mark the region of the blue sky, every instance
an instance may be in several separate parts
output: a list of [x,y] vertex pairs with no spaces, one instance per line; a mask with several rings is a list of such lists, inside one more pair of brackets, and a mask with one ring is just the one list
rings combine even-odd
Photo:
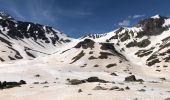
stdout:
[[134,25],[138,21],[149,16],[152,16],[158,14],[165,16],[170,16],[170,0],[0,0],[0,10],[6,12],[15,18],[15,19],[25,21],[29,21],[42,24],[51,26],[67,34],[72,37],[76,38],[87,34],[94,33],[103,33],[111,31],[121,26],[125,26],[129,27]]

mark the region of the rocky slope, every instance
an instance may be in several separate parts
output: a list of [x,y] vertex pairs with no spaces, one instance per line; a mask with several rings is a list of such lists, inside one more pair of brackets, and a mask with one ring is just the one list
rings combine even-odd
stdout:
[[38,56],[49,55],[57,50],[56,49],[56,48],[60,47],[64,44],[68,43],[72,40],[64,34],[56,30],[51,27],[33,23],[29,22],[26,22],[18,21],[13,18],[7,14],[3,12],[0,12],[0,55],[0,60],[1,62],[14,60],[19,59],[30,59],[38,57]]
[[130,28],[124,27],[122,27],[114,31],[101,35],[90,35],[82,38],[84,39],[89,38],[87,39],[91,39],[96,42],[102,43],[106,43],[113,44],[113,45],[120,54],[124,55],[127,59],[128,60],[133,63],[142,66],[147,66],[152,67],[150,66],[157,67],[166,67],[169,65],[170,57],[169,52],[170,32],[169,27],[170,29],[170,19],[166,17],[163,17],[159,15],[157,15],[150,18],[145,19],[141,21],[136,25],[135,26]]
[[[130,63],[140,66],[146,66],[159,68],[164,68],[168,67],[170,58],[169,51],[169,47],[170,37],[169,32],[170,24],[170,20],[169,18],[158,15],[143,20],[133,27],[130,28],[126,27],[122,27],[114,31],[108,33],[102,34],[97,34],[85,36],[79,39],[73,39],[68,37],[64,34],[56,30],[51,27],[33,23],[29,22],[16,21],[16,20],[7,14],[0,12],[0,45],[1,43],[0,52],[1,50],[0,57],[1,62],[14,60],[19,59],[30,59],[35,58],[39,56],[50,55],[56,56],[55,59],[59,59],[66,64],[78,64],[82,67],[87,66],[89,62],[91,66],[97,67],[110,65],[119,67],[122,66],[126,66],[126,67],[130,66]],[[108,63],[101,64],[97,64],[101,61]]]

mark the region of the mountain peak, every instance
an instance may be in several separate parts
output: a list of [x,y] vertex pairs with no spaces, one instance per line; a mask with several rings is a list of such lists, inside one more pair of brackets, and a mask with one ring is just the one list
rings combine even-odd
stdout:
[[158,13],[157,15],[150,17],[154,19],[159,19],[161,17]]
[[12,19],[12,17],[8,14],[4,12],[0,12],[0,19]]
[[137,27],[141,27],[145,28],[152,27],[162,27],[163,23],[164,25],[165,19],[169,19],[168,18],[160,15],[156,15],[149,18],[147,18],[145,19],[140,21],[137,25]]
[[162,16],[158,14],[157,15],[150,17],[153,19],[168,19],[168,17]]

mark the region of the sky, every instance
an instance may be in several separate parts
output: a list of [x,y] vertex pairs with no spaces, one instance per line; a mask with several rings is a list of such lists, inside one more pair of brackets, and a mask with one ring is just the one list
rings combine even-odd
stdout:
[[124,27],[130,27],[136,24],[139,20],[156,15],[156,14],[160,14],[160,15],[169,17],[170,15],[170,0],[0,0],[0,11],[6,12],[17,20],[23,21],[27,21],[51,26],[56,29],[66,34],[71,37],[76,38],[89,34],[97,34],[109,32],[115,30],[115,29],[123,26]]

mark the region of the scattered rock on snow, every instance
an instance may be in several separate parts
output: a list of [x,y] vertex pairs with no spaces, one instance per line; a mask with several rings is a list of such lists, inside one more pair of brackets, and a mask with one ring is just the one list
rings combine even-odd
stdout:
[[75,79],[71,79],[70,81],[69,79],[69,83],[72,85],[76,85],[84,83],[82,81],[82,80]]
[[109,89],[110,90],[120,89],[119,88],[118,86],[114,86]]
[[104,80],[97,78],[99,77],[90,77],[84,81],[91,82],[98,82],[102,83],[106,83],[109,82]]
[[132,81],[137,81],[135,75],[130,75],[132,76],[125,77],[125,81],[129,81],[127,82]]
[[93,90],[107,90],[108,88],[103,87],[99,86],[95,86],[97,87],[93,88]]
[[80,90],[79,88],[78,93],[83,92],[81,88]]

